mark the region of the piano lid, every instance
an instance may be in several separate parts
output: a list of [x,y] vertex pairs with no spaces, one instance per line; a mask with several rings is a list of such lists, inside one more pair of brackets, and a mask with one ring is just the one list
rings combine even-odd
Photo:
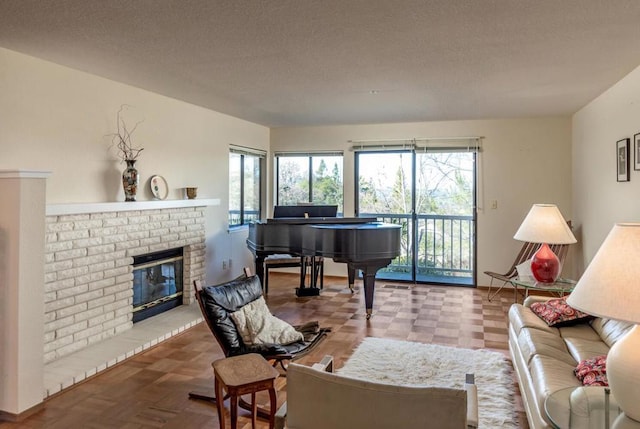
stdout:
[[388,259],[385,265],[400,254],[401,229],[400,225],[379,222],[351,224],[311,224],[305,227],[306,231],[302,238],[301,252],[304,254],[330,257],[339,262],[362,262]]

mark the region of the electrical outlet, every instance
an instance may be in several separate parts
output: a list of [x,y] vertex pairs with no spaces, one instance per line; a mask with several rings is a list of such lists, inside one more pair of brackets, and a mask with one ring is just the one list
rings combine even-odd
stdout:
[[228,264],[229,269],[233,268],[232,267],[232,259],[229,259]]
[[222,262],[222,269],[225,270],[227,269],[227,262],[228,261],[224,260]]

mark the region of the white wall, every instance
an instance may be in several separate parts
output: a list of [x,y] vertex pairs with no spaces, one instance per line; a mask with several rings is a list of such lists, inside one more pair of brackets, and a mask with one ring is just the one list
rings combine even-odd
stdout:
[[[481,174],[479,194],[478,231],[478,285],[488,285],[489,278],[482,273],[486,270],[501,271],[509,267],[522,244],[511,238],[533,203],[556,203],[567,219],[572,219],[571,194],[571,124],[569,116],[543,118],[433,122],[394,124],[362,125],[273,129],[271,133],[271,151],[313,150],[318,148],[344,150],[345,216],[353,215],[354,176],[353,161],[353,152],[349,151],[349,140],[483,136],[483,150],[479,160]],[[344,275],[344,266],[332,266],[327,269],[328,274]],[[572,275],[571,258],[563,270],[565,275]],[[490,200],[498,200],[498,209],[490,209]]]
[[44,330],[44,286],[45,207],[44,198],[47,175],[40,172],[14,172],[0,171],[0,302],[0,420],[36,408],[42,399],[44,378],[44,362],[42,357]]
[[[640,67],[633,71],[574,115],[572,123],[573,191],[573,202],[575,219],[579,228],[577,237],[581,246],[581,256],[578,260],[578,267],[581,273],[592,258],[615,222],[640,222],[640,171],[633,171],[633,140],[634,134],[640,133]],[[631,169],[629,182],[616,182],[616,141],[624,138],[631,138]]]
[[[165,178],[170,189],[168,199],[182,199],[182,187],[198,186],[198,198],[220,198],[220,206],[208,209],[207,218],[208,281],[223,280],[239,274],[240,268],[251,260],[243,239],[227,233],[228,187],[228,146],[232,144],[267,150],[269,145],[269,129],[265,127],[143,90],[0,48],[0,169],[25,169],[53,171],[47,183],[47,203],[125,201],[121,183],[121,172],[124,167],[110,148],[110,138],[105,135],[115,132],[117,111],[123,103],[131,105],[129,126],[139,118],[144,120],[133,135],[133,142],[145,148],[137,162],[141,183],[138,201],[153,199],[148,182],[150,177],[157,174]],[[235,260],[233,270],[222,271],[222,260],[231,258],[229,250],[242,261]]]
[[[182,198],[180,187],[194,185],[199,187],[199,197],[221,198],[221,205],[210,209],[207,217],[208,281],[215,281],[230,277],[249,261],[243,233],[231,234],[227,232],[228,184],[228,145],[233,144],[267,150],[270,143],[270,132],[267,128],[163,96],[6,50],[0,48],[0,118],[0,169],[22,169],[49,170],[53,173],[47,184],[47,203],[118,201],[125,199],[119,183],[123,166],[109,149],[109,139],[106,135],[114,131],[116,112],[122,104],[133,105],[134,116],[145,119],[134,135],[134,141],[145,147],[138,164],[142,182],[141,200],[152,198],[147,181],[153,174],[165,176],[171,190],[169,198]],[[348,140],[479,135],[485,137],[481,160],[482,174],[480,210],[478,218],[478,271],[507,269],[520,245],[511,237],[532,204],[538,202],[557,203],[566,218],[571,218],[571,127],[569,117],[505,120],[461,121],[271,129],[271,150],[345,149],[345,196],[353,195],[353,153],[348,151]],[[222,272],[222,259],[234,260],[233,269]],[[346,197],[345,214],[353,213],[353,202]],[[498,200],[498,210],[488,209],[488,201]],[[478,284],[486,284],[488,279],[480,274]]]

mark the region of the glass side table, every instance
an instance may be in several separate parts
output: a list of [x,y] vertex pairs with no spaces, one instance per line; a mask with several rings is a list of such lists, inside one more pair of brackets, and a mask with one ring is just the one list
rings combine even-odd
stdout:
[[532,278],[522,279],[519,277],[515,277],[509,281],[514,288],[514,299],[517,303],[517,296],[518,288],[520,287],[524,289],[524,297],[528,297],[529,290],[545,291],[557,296],[561,297],[572,292],[576,284],[575,280],[560,278],[553,283],[541,283]]
[[[547,397],[544,404],[544,410],[549,421],[555,429],[588,429],[597,428],[612,429],[616,427],[636,427],[631,420],[632,426],[626,426],[630,420],[623,415],[609,389],[601,387],[569,387],[555,392]],[[637,427],[640,427],[640,422]]]

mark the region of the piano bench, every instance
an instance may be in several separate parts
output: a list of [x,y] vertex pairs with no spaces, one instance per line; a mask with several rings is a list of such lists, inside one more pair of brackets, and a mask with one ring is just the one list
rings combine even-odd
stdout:
[[[275,254],[269,256],[264,259],[264,293],[268,295],[269,275],[269,270],[272,269],[277,268],[300,267],[300,287],[305,287],[306,267],[312,267],[310,257],[308,261],[304,261],[304,257],[295,256],[286,254]],[[318,256],[316,259],[316,270],[315,277],[316,281],[319,273],[320,279],[321,288],[323,285],[323,257]]]

